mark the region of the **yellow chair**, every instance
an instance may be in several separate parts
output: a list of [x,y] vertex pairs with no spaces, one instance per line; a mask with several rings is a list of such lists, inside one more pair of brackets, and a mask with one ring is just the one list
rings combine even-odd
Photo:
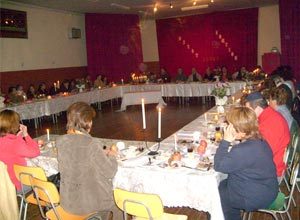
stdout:
[[179,215],[164,213],[162,201],[158,195],[152,194],[139,193],[131,192],[117,188],[114,191],[114,198],[117,205],[124,213],[124,219],[127,220],[127,214],[134,215],[136,220],[144,220],[148,219],[153,220],[186,220],[188,216],[184,215]]
[[[64,210],[62,206],[58,205],[60,204],[60,196],[58,191],[56,187],[53,183],[46,181],[41,180],[36,178],[32,178],[31,183],[32,181],[32,187],[34,191],[38,205],[39,205],[40,209],[46,217],[47,219],[52,220],[82,220],[86,219],[91,216],[89,215],[81,216],[75,215]],[[45,213],[43,209],[42,208],[42,203],[40,202],[46,202],[49,204],[50,210]]]
[[[33,177],[38,178],[43,180],[47,180],[47,178],[43,169],[39,167],[30,167],[18,165],[14,165],[14,168],[15,174],[18,179],[21,183],[21,187],[22,191],[16,195],[21,198],[20,208],[19,215],[19,219],[21,219],[23,211],[23,207],[24,205],[24,209],[23,220],[26,220],[27,210],[28,204],[32,204],[37,205],[37,202],[35,198],[34,199],[34,194],[32,190],[26,191],[24,186],[28,186],[31,187],[31,177]],[[43,207],[44,206],[48,205],[45,203],[43,203]]]

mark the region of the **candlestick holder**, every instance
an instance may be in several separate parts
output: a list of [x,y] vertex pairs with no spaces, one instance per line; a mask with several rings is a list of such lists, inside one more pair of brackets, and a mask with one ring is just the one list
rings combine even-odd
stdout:
[[158,138],[157,141],[157,148],[155,150],[147,149],[151,152],[148,153],[148,155],[153,156],[158,154],[158,149],[159,151],[160,147],[161,138]]

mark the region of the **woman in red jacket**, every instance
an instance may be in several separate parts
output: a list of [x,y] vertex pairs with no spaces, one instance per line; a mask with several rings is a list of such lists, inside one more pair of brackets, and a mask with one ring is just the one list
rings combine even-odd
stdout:
[[0,114],[0,161],[3,161],[7,166],[9,176],[12,181],[16,187],[18,191],[21,190],[21,186],[15,175],[13,167],[15,163],[16,164],[26,166],[26,162],[25,158],[30,158],[38,156],[40,153],[38,145],[27,133],[27,127],[19,123],[20,119],[19,114],[11,110],[3,110]]

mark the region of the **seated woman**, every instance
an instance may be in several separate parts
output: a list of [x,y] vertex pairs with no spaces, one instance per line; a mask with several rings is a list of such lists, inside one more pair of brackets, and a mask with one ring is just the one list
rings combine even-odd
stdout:
[[36,98],[37,95],[36,94],[35,89],[33,84],[31,84],[28,89],[27,92],[27,99],[31,100],[35,98]]
[[94,82],[94,87],[98,88],[101,87],[99,88],[105,87],[105,85],[103,81],[103,76],[102,75],[98,75],[95,81]]
[[[222,181],[219,186],[219,190],[223,212],[226,220],[241,220],[240,210],[253,211],[262,208],[267,208],[276,198],[278,191],[278,184],[275,166],[273,160],[273,155],[271,149],[266,141],[262,140],[258,128],[258,124],[255,112],[249,108],[245,107],[237,107],[232,109],[227,113],[226,117],[229,124],[224,132],[224,138],[221,142],[214,158],[214,167],[216,171],[228,174],[228,178]],[[233,145],[231,143],[236,140],[242,140],[241,143]]]
[[44,82],[40,84],[37,91],[38,96],[45,96],[49,95],[47,88],[45,83]]
[[117,148],[108,150],[104,150],[101,142],[89,134],[92,126],[92,120],[96,115],[95,110],[86,103],[82,102],[78,102],[71,105],[67,111],[67,134],[60,137],[56,142],[59,147],[58,154],[59,169],[61,177],[60,188],[61,204],[64,209],[71,213],[79,215],[84,215],[99,211],[113,211],[114,219],[122,219],[122,213],[115,205],[113,195],[113,189],[112,180],[116,173],[118,165],[115,157],[117,154]]
[[25,158],[32,158],[38,156],[40,153],[39,148],[37,142],[30,137],[27,132],[27,127],[19,123],[20,119],[19,114],[11,110],[3,110],[0,114],[0,160],[4,162],[7,166],[8,171],[10,178],[16,187],[19,192],[21,189],[21,185],[16,176],[15,175],[13,165],[16,164],[26,166],[26,162]]

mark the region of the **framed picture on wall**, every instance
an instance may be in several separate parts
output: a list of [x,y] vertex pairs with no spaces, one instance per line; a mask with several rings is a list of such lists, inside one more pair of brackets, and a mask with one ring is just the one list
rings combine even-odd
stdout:
[[26,12],[2,8],[0,8],[0,25],[1,23],[0,30],[0,37],[5,38],[28,38],[27,29],[27,16]]

